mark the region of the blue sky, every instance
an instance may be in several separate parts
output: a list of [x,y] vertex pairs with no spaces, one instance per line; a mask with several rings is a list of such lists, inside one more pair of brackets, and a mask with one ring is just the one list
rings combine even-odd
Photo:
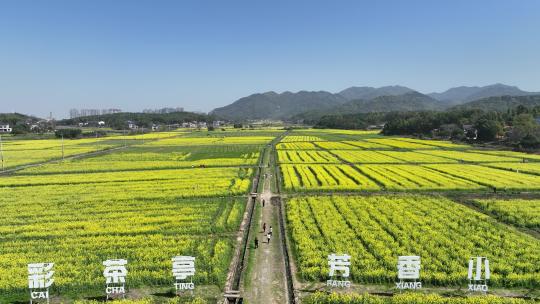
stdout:
[[44,116],[52,110],[54,117],[66,117],[70,108],[104,108],[117,107],[131,111],[168,106],[182,106],[189,110],[207,111],[253,93],[271,91],[326,90],[336,92],[353,85],[362,86],[404,85],[425,93],[462,85],[485,85],[499,82],[518,86],[525,90],[540,91],[540,1],[533,0],[507,1],[488,0],[464,1],[396,1],[179,1],[130,1],[88,0],[50,1],[0,0],[0,112],[21,112]]

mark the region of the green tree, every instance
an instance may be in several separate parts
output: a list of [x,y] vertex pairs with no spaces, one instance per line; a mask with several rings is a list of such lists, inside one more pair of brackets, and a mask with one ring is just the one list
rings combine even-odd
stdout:
[[527,134],[521,139],[519,143],[521,147],[528,149],[536,149],[540,147],[540,141],[535,135],[531,134]]
[[82,130],[80,129],[74,128],[71,128],[67,129],[60,129],[55,131],[55,136],[58,138],[62,138],[60,137],[72,139],[80,137],[82,133]]
[[474,126],[478,132],[478,140],[485,141],[490,141],[495,140],[497,136],[501,133],[503,129],[501,123],[498,121],[485,118],[480,118],[482,119],[477,120]]
[[516,143],[521,141],[525,137],[528,135],[537,136],[539,131],[539,127],[534,118],[531,114],[519,114],[514,117],[512,122],[513,128],[509,135],[509,138],[511,141]]

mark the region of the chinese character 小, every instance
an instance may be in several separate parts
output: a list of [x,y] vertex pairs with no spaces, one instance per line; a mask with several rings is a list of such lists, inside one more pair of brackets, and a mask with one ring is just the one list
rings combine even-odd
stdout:
[[[471,257],[469,261],[468,274],[468,279],[477,281],[481,280],[482,274],[482,264],[484,264],[484,279],[489,281],[490,277],[490,272],[489,261],[487,258],[483,257]],[[476,268],[475,270],[474,264],[476,260]]]

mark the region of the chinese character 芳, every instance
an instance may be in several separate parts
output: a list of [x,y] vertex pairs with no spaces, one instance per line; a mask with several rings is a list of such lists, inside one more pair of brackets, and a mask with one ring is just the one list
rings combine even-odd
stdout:
[[344,277],[348,277],[350,271],[349,267],[351,263],[350,262],[350,256],[346,254],[342,255],[340,255],[332,254],[328,256],[328,265],[330,266],[329,275],[331,277],[335,276],[335,271],[340,271],[342,272],[341,276]]
[[105,269],[103,273],[106,279],[106,283],[109,284],[125,283],[125,278],[127,275],[127,270],[125,266],[127,264],[127,260],[121,259],[117,259],[113,260],[108,260],[103,262]]
[[173,275],[177,280],[181,280],[185,279],[189,276],[193,276],[195,273],[195,257],[187,256],[177,256],[172,259],[172,271]]
[[50,287],[54,281],[53,277],[54,273],[53,269],[54,263],[35,263],[31,264],[28,264],[28,269],[29,289],[41,289]]
[[398,259],[398,279],[419,279],[420,274],[421,262],[419,256],[400,256]]

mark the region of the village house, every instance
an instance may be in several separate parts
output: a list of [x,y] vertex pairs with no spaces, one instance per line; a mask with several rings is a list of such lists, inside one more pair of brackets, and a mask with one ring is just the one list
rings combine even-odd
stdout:
[[138,127],[135,123],[131,121],[127,121],[128,128],[133,130],[138,129]]
[[0,123],[0,133],[8,133],[12,132],[12,129],[8,123]]

